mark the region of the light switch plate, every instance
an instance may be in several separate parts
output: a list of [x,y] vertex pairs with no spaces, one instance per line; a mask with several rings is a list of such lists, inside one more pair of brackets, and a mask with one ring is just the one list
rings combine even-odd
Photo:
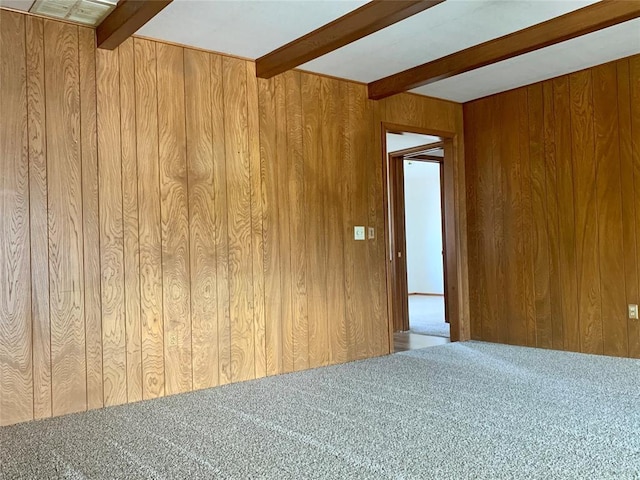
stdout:
[[354,239],[357,240],[365,240],[365,227],[363,226],[355,226],[354,229]]
[[633,319],[638,320],[639,318],[638,305],[636,304],[629,304],[628,307],[628,315],[629,319]]
[[375,237],[375,228],[373,227],[368,227],[368,239],[374,239]]

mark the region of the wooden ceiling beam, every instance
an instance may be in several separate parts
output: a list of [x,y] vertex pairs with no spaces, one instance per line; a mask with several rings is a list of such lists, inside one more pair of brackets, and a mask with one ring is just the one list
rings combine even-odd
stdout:
[[96,39],[97,47],[105,49],[112,50],[116,48],[169,4],[173,1],[171,0],[121,0],[116,7],[100,24],[96,30]]
[[400,156],[404,157],[422,153],[444,147],[444,142],[439,141],[431,143],[408,148],[395,151],[389,152],[389,155],[396,156]]
[[256,60],[256,75],[261,78],[270,78],[326,54],[423,11],[443,2],[444,0],[374,0],[359,8],[265,55]]
[[505,60],[597,31],[640,17],[640,0],[603,0],[596,3],[544,22],[486,42],[370,83],[368,85],[369,98],[377,100]]

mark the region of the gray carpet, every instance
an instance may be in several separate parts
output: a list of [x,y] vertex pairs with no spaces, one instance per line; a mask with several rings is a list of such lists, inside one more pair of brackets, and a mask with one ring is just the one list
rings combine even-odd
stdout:
[[368,478],[465,479],[640,479],[640,361],[591,356],[470,342],[453,344],[150,401],[0,429],[0,479],[89,478],[93,479],[292,478],[364,479]]
[[444,297],[438,296],[410,295],[408,300],[409,304],[409,324],[410,332],[419,334],[450,338],[450,328],[449,324],[445,322],[445,314]]

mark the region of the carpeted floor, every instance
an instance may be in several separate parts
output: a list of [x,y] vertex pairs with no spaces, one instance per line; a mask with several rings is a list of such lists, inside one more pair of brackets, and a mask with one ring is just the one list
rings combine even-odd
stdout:
[[410,332],[426,335],[450,338],[450,329],[449,324],[445,322],[445,312],[444,297],[437,296],[409,295],[409,322]]
[[468,342],[428,348],[349,364],[276,377],[130,405],[15,426],[0,428],[0,479],[139,479],[148,478],[183,479],[207,478],[342,479],[390,478],[423,479],[640,479],[640,361]]

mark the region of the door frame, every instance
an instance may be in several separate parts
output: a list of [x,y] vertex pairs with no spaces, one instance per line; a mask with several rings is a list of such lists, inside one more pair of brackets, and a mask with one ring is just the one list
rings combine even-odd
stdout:
[[387,152],[386,137],[388,131],[399,131],[440,137],[443,143],[444,157],[442,164],[443,184],[441,194],[443,201],[442,213],[444,234],[443,238],[444,260],[445,294],[446,307],[451,331],[451,342],[469,340],[468,297],[466,267],[463,261],[466,250],[462,236],[466,229],[462,224],[466,217],[458,199],[459,195],[465,195],[464,179],[457,178],[460,170],[456,165],[464,159],[459,158],[458,137],[455,133],[428,129],[407,125],[401,125],[381,122],[381,135],[382,157],[384,177],[383,194],[385,218],[385,254],[387,290],[389,352],[394,353],[394,317],[398,300],[394,298],[392,281],[398,273],[395,269],[391,239],[391,225],[390,182],[390,157]]
[[[430,145],[424,145],[394,152],[388,155],[389,169],[389,225],[390,231],[389,240],[391,246],[388,253],[392,278],[391,284],[393,303],[393,332],[409,330],[408,285],[407,251],[406,234],[406,197],[404,187],[405,166],[404,161],[409,160],[417,162],[434,163],[439,166],[439,195],[441,212],[440,217],[440,231],[443,245],[440,253],[443,270],[443,275],[445,310],[445,322],[449,323],[448,317],[447,294],[447,278],[445,264],[445,255],[446,247],[444,241],[446,233],[444,217],[444,157],[427,156],[407,157],[408,153],[417,153],[428,149]],[[444,145],[441,141],[439,147],[444,149]]]

